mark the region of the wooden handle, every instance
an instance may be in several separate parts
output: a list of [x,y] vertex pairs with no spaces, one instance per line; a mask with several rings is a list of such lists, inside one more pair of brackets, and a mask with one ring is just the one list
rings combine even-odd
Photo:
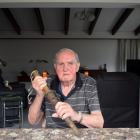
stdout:
[[[44,93],[47,93],[45,95],[50,103],[55,106],[58,101],[61,101],[56,97],[55,92],[54,90],[50,90],[47,86],[48,85],[44,86],[42,90],[43,90]],[[70,128],[72,128],[72,129],[77,136],[79,135],[79,133],[78,129],[74,123],[71,119],[70,117],[68,118],[66,118],[65,121]],[[35,77],[38,76],[39,76],[39,74],[37,70],[34,70],[31,74],[31,78],[33,81]]]

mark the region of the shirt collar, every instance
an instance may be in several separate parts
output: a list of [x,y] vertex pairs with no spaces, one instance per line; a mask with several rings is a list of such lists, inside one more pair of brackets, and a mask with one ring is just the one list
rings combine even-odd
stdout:
[[52,80],[50,87],[51,89],[56,91],[56,93],[58,93],[65,97],[64,98],[70,97],[69,96],[71,96],[71,94],[73,94],[75,90],[79,90],[82,85],[82,83],[83,83],[80,76],[80,73],[79,72],[76,73],[76,82],[75,82],[75,88],[68,94],[68,96],[66,97],[64,95],[62,95],[62,92],[60,87],[60,82],[58,78],[58,76],[55,76],[55,78]]

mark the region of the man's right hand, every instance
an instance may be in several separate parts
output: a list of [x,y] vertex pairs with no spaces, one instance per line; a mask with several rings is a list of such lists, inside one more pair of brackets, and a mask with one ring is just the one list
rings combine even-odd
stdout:
[[33,87],[36,91],[39,96],[44,96],[44,92],[42,90],[47,84],[46,82],[47,78],[45,77],[40,76],[36,76],[34,80],[32,81],[32,85]]

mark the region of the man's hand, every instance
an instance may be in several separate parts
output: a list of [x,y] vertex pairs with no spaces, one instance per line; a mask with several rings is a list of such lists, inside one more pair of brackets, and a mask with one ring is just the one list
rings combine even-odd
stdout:
[[77,121],[78,122],[80,118],[79,114],[75,111],[73,109],[68,103],[64,102],[58,102],[55,107],[56,111],[56,113],[52,114],[52,117],[57,117],[63,119],[63,120],[69,117],[74,121]]
[[42,90],[46,85],[47,83],[46,82],[47,78],[46,77],[36,76],[34,80],[32,81],[32,85],[35,90],[36,90],[38,95],[40,96],[44,96],[44,92]]

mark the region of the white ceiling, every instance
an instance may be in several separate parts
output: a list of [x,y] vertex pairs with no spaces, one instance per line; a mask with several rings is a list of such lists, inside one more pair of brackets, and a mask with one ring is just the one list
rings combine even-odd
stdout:
[[90,7],[94,8],[99,7],[109,8],[113,7],[114,8],[118,7],[125,8],[136,7],[140,4],[140,0],[0,0],[0,6],[4,8],[6,7],[11,8],[18,7],[22,8],[29,7],[27,8],[36,7],[44,8],[47,7],[55,7],[59,8],[72,7],[78,8],[83,7]]
[[[8,8],[19,27],[21,31],[19,35],[11,21],[6,15],[3,9],[0,9],[0,38],[113,38],[111,39],[118,38],[131,38],[140,39],[140,32],[136,35],[134,31],[140,26],[140,0],[116,0],[118,1],[112,0],[70,0],[65,1],[55,0],[40,0],[39,2],[34,0],[0,0],[0,8],[4,8]],[[94,28],[91,34],[89,34],[89,27],[92,23],[90,21],[86,21],[80,20],[74,16],[76,12],[84,10],[84,8],[91,11],[95,12],[97,8],[101,8],[101,11],[97,20]],[[114,35],[112,35],[112,30],[115,25],[119,20],[127,8],[133,8],[133,10],[120,26]],[[40,12],[44,28],[43,31],[44,32],[42,35],[36,14],[34,8],[38,8]],[[70,8],[70,14],[67,18],[68,24],[65,23],[65,8]],[[68,25],[66,29],[65,30],[65,25]],[[64,33],[67,31],[69,33]]]

